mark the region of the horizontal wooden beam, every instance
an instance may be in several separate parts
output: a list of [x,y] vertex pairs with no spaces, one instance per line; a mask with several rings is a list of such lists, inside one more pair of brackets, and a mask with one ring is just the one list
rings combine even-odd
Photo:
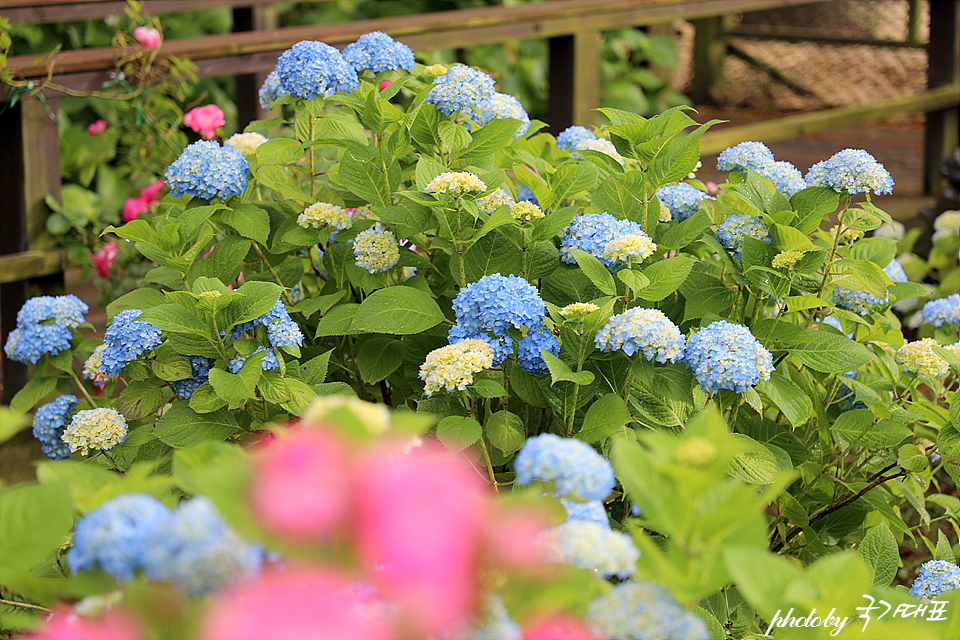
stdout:
[[[102,19],[114,15],[123,15],[128,3],[122,0],[0,0],[0,12],[13,24],[43,24],[73,21]],[[141,0],[142,7],[148,14],[157,15],[222,8],[245,7],[260,5],[276,5],[278,0]]]
[[861,45],[877,47],[917,48],[924,48],[927,44],[922,41],[859,38],[832,36],[816,30],[793,28],[760,29],[742,26],[728,32],[728,36],[768,40],[775,40],[789,42],[806,42],[833,45]]
[[63,271],[67,265],[66,254],[63,250],[39,251],[32,250],[12,254],[0,255],[0,284],[14,282],[58,273]]
[[960,106],[960,83],[954,83],[918,93],[912,96],[884,101],[862,106],[843,107],[794,115],[743,125],[732,126],[718,125],[702,136],[700,145],[701,155],[712,155],[741,142],[755,140],[767,143],[794,139],[811,133],[885,119],[897,114],[935,111]]

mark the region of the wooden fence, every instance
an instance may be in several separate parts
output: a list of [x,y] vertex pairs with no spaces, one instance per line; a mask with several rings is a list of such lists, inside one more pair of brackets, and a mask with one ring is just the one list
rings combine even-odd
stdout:
[[[277,28],[276,0],[142,0],[143,8],[154,15],[230,6],[234,13],[234,33],[163,42],[158,55],[187,57],[197,65],[199,77],[237,75],[237,110],[242,124],[257,117],[256,88],[282,52],[301,40],[319,40],[341,48],[369,31],[384,31],[415,50],[456,48],[521,39],[548,39],[549,79],[548,121],[555,133],[572,124],[591,124],[599,98],[599,32],[627,27],[663,24],[681,18],[693,21],[697,32],[694,87],[708,87],[724,54],[722,16],[794,5],[810,5],[829,0],[551,0],[514,6],[485,7],[344,23]],[[3,341],[15,325],[16,312],[27,296],[28,284],[62,282],[63,254],[36,246],[46,221],[45,195],[60,196],[59,129],[48,113],[57,109],[57,92],[45,90],[46,105],[34,98],[20,101],[0,114],[0,193],[4,194],[0,207],[0,335]],[[957,144],[958,110],[960,103],[960,0],[930,0],[929,89],[917,95],[867,106],[827,110],[706,133],[700,147],[707,154],[748,139],[771,141],[789,139],[806,133],[913,112],[927,112],[927,176],[934,181],[936,170]],[[14,77],[39,82],[48,77],[59,85],[82,91],[101,88],[113,69],[116,52],[110,47],[61,52],[38,61],[37,55],[13,56],[7,62]],[[0,14],[15,24],[35,24],[99,18],[122,13],[127,3],[119,0],[0,0]],[[6,401],[26,380],[26,369],[1,355],[0,381]],[[0,87],[0,101],[9,98],[9,86]]]

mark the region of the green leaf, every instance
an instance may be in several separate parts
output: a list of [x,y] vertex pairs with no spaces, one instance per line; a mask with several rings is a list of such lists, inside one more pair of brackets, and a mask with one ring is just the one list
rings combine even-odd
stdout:
[[[184,402],[177,402],[165,413],[153,428],[153,434],[167,445],[176,448],[186,448],[208,440],[223,441],[240,430],[234,415],[224,408],[210,413],[198,413]],[[220,370],[212,369],[211,374]]]
[[788,597],[787,590],[790,583],[801,577],[801,570],[787,558],[772,553],[766,549],[732,545],[723,547],[721,552],[724,560],[724,564],[742,594],[760,613],[765,619],[771,619],[784,605]]
[[401,363],[401,344],[399,340],[383,336],[376,336],[363,343],[357,354],[357,361],[362,379],[369,385],[383,380],[397,369]]
[[266,246],[270,230],[270,224],[269,213],[253,204],[243,203],[235,206],[231,209],[220,211],[220,219],[243,236],[260,244]]
[[643,206],[640,202],[641,185],[644,177],[640,171],[632,171],[626,174],[615,174],[610,176],[600,184],[591,196],[591,203],[596,212],[606,212],[620,219],[627,219],[639,222],[648,235],[651,231],[642,218]]
[[400,168],[395,163],[389,167],[384,168],[379,159],[357,157],[348,153],[344,157],[340,164],[339,177],[342,184],[355,195],[373,204],[388,207],[393,205],[391,180],[390,176],[391,172],[396,173],[396,182],[399,183]]
[[535,222],[535,229],[533,235],[533,240],[549,240],[555,237],[561,233],[566,229],[577,214],[577,207],[565,207],[548,214],[543,218]]
[[302,416],[318,396],[317,392],[312,388],[299,380],[292,378],[288,378],[287,383],[290,389],[291,398],[289,401],[281,403],[281,406],[290,413],[297,416]]
[[934,556],[934,560],[944,561],[955,564],[957,559],[953,551],[952,545],[944,534],[943,530],[938,530],[938,539]]
[[599,172],[596,166],[587,162],[580,161],[566,163],[560,166],[550,178],[550,185],[554,193],[557,203],[561,203],[569,197],[581,192],[593,189],[597,181]]
[[484,426],[485,433],[491,444],[505,454],[514,453],[522,447],[526,438],[522,419],[515,414],[505,411],[501,411],[489,416]]
[[125,294],[114,300],[107,305],[106,310],[108,317],[112,318],[121,311],[131,309],[136,309],[145,310],[155,306],[161,305],[167,302],[166,298],[160,291],[147,287],[143,287]]
[[573,372],[571,368],[559,358],[543,348],[541,354],[547,366],[551,376],[551,386],[559,381],[568,381],[580,385],[589,385],[594,381],[595,375],[589,371]]
[[[524,252],[499,229],[495,229],[470,247],[463,255],[464,267],[463,281],[467,283],[475,282],[484,276],[499,273],[503,275],[523,275]],[[455,268],[456,264],[455,260],[451,260],[451,267]]]
[[229,236],[218,241],[207,256],[196,260],[191,264],[187,276],[188,283],[191,283],[198,278],[204,276],[218,279],[226,285],[230,284],[236,280],[243,266],[243,262],[251,246],[251,240],[235,236]]
[[5,580],[15,575],[33,568],[45,560],[54,556],[73,524],[73,511],[67,486],[59,482],[47,484],[31,484],[6,490],[0,496],[0,539],[3,543],[0,547],[0,572]]
[[279,299],[283,290],[281,286],[272,282],[250,281],[245,283],[235,291],[227,308],[220,313],[218,319],[222,329],[228,330],[236,325],[253,320],[261,316],[271,309]]
[[211,384],[208,381],[203,383],[194,390],[189,400],[189,406],[198,413],[211,413],[227,405],[226,401],[219,397]]
[[142,419],[154,414],[166,401],[168,394],[166,385],[162,382],[153,380],[131,382],[121,393],[117,401],[117,408],[128,422]]
[[695,261],[691,258],[680,256],[676,256],[654,263],[643,270],[644,275],[650,280],[650,285],[636,294],[639,298],[650,301],[658,301],[677,291],[690,273]]
[[403,286],[394,286],[376,291],[365,299],[356,311],[350,328],[354,331],[403,335],[421,333],[444,321],[444,317],[435,300],[428,294],[416,288]]
[[864,260],[845,259],[834,262],[834,270],[837,275],[845,274],[854,278],[860,284],[859,288],[850,284],[849,280],[843,285],[849,289],[863,290],[883,299],[887,293],[886,287],[890,282],[889,277],[883,272],[882,268],[872,262]]
[[248,387],[243,378],[237,374],[232,373],[216,368],[212,368],[209,373],[209,381],[220,398],[227,402],[232,409],[241,406],[246,400],[255,398],[253,389]]
[[896,576],[899,563],[899,549],[896,541],[885,522],[881,521],[879,525],[872,528],[862,540],[857,550],[867,566],[874,586],[888,587]]
[[797,229],[792,227],[780,224],[772,224],[769,228],[772,238],[774,247],[781,251],[793,250],[806,251],[812,249],[812,243],[809,237]]
[[769,484],[775,481],[781,470],[776,458],[764,445],[742,434],[733,434],[737,441],[745,446],[745,450],[738,453],[730,463],[731,474],[750,484]]
[[272,165],[282,165],[297,162],[303,154],[303,150],[300,142],[291,138],[285,138],[280,137],[270,139],[257,147],[255,155],[259,166]]
[[576,249],[569,249],[569,253],[574,257],[583,272],[600,291],[605,295],[612,296],[616,296],[616,285],[611,274],[596,257],[584,251]]
[[506,391],[500,383],[493,379],[482,377],[477,377],[472,385],[468,387],[481,397],[488,398],[502,398],[506,396]]
[[824,217],[836,210],[839,204],[840,194],[829,187],[813,186],[802,190],[794,194],[790,199],[790,205],[798,216],[798,221],[794,226],[805,235],[811,233],[819,227]]
[[587,411],[581,430],[574,437],[591,444],[602,440],[618,429],[631,422],[632,418],[623,399],[615,394],[607,394],[592,403]]
[[617,270],[617,278],[634,292],[638,291],[647,287],[650,283],[649,279],[640,271],[626,269]]
[[464,149],[469,146],[472,141],[472,136],[462,124],[455,123],[451,121],[441,121],[438,126],[438,133],[443,146],[449,153],[455,153]]
[[363,332],[351,329],[355,315],[360,305],[355,303],[347,303],[335,306],[322,316],[317,328],[316,337],[327,336],[333,336],[352,335]]
[[453,452],[458,452],[470,446],[479,440],[482,434],[482,426],[472,418],[464,416],[448,416],[439,422],[436,429],[437,436],[441,443],[449,450]]
[[682,249],[698,239],[704,232],[712,226],[712,221],[705,211],[700,210],[690,217],[669,228],[657,241],[658,247],[662,249]]
[[897,462],[902,468],[914,473],[919,473],[925,471],[929,468],[929,460],[922,449],[918,445],[912,444],[907,444],[902,446],[898,452],[898,457]]
[[291,400],[291,395],[289,386],[279,371],[265,371],[259,379],[256,386],[260,393],[262,399],[269,403],[280,404]]
[[806,393],[787,377],[777,372],[773,372],[769,380],[758,384],[756,388],[770,399],[780,410],[792,426],[798,427],[806,423],[812,415],[812,404]]
[[11,401],[10,406],[14,411],[22,414],[31,410],[42,400],[56,388],[57,378],[53,377],[45,377],[43,378],[35,378],[31,380],[15,394]]
[[507,118],[505,119],[494,119],[476,131],[472,133],[472,143],[457,157],[463,159],[492,155],[510,142],[521,124],[519,120]]
[[165,332],[197,334],[208,338],[212,337],[206,322],[190,311],[176,303],[168,303],[148,309],[136,319],[146,322]]
[[939,432],[937,440],[938,449],[944,463],[955,464],[960,464],[960,430],[958,430],[956,419],[954,415],[957,411],[957,407],[960,406],[960,398],[955,394],[950,406],[951,416],[951,423],[943,426]]
[[7,407],[0,406],[0,444],[10,439],[25,427],[31,423],[30,417],[14,411]]
[[808,341],[795,344],[790,350],[790,354],[798,361],[816,371],[824,373],[842,373],[858,369],[865,364],[873,360],[874,356],[863,347],[854,341],[839,335],[825,331],[807,330]]
[[678,290],[685,298],[684,313],[684,322],[691,319],[701,318],[710,313],[723,316],[733,305],[737,297],[737,292],[729,288],[719,279],[713,275],[697,271],[691,271]]

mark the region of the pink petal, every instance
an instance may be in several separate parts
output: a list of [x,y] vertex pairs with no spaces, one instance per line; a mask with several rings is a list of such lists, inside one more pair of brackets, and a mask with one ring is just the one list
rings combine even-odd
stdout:
[[154,49],[159,45],[161,37],[160,32],[156,29],[141,26],[134,29],[134,38],[145,48],[150,49]]
[[59,610],[54,613],[44,626],[36,633],[25,637],[31,640],[136,640],[142,637],[133,619],[127,614],[118,610],[110,611],[94,620],[88,620],[69,610]]
[[96,136],[103,132],[107,127],[107,123],[103,119],[99,119],[87,126],[87,130],[88,134],[92,136]]
[[184,116],[184,124],[207,139],[213,139],[217,128],[225,124],[224,113],[218,106],[212,104],[195,108],[187,112]]
[[522,640],[597,640],[597,636],[589,632],[582,621],[563,614],[559,614],[536,623],[527,629]]
[[122,218],[125,223],[134,220],[142,213],[146,213],[149,209],[149,203],[144,197],[129,197],[125,202],[123,209]]

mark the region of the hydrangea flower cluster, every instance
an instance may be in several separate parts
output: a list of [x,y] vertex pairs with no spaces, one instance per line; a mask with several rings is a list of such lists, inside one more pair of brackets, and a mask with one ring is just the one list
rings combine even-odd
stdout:
[[685,340],[678,327],[658,309],[648,309],[637,307],[611,317],[608,321],[598,332],[595,339],[595,345],[600,351],[607,352],[622,350],[630,357],[639,350],[647,360],[655,360],[662,363],[668,362],[676,362],[684,357]]
[[502,206],[511,206],[517,203],[515,200],[502,186],[492,193],[476,200],[476,205],[479,211],[484,213],[491,214]]
[[501,597],[495,594],[486,594],[481,603],[480,614],[473,627],[464,633],[453,636],[448,636],[449,640],[521,640],[524,636],[523,631],[519,625],[511,618]]
[[728,217],[719,225],[716,236],[719,242],[727,249],[732,251],[734,259],[741,259],[743,238],[748,236],[769,244],[773,242],[767,225],[761,218],[747,214],[735,214]]
[[960,567],[950,562],[939,560],[934,560],[925,563],[921,566],[920,573],[909,591],[910,595],[922,602],[929,603],[942,593],[949,591],[960,589]]
[[231,136],[224,141],[224,147],[234,148],[238,150],[245,156],[253,155],[259,146],[268,140],[265,136],[256,132],[244,132],[238,133]]
[[688,218],[695,214],[699,207],[700,200],[708,195],[686,183],[662,186],[656,191],[656,195],[661,204],[669,210],[672,219],[683,220]]
[[597,500],[585,502],[579,502],[561,498],[561,502],[564,507],[567,514],[567,522],[578,520],[583,521],[591,521],[609,527],[609,520],[602,501]]
[[759,173],[764,168],[774,163],[775,159],[773,154],[767,146],[762,143],[753,141],[746,141],[726,149],[718,155],[717,169],[723,171],[741,170],[745,172],[749,169]]
[[63,430],[72,411],[76,408],[78,401],[74,395],[61,395],[56,399],[39,407],[34,415],[33,424],[33,435],[40,442],[43,453],[49,458],[55,460],[69,459],[70,449],[62,439]]
[[573,125],[561,132],[556,139],[556,147],[559,149],[564,149],[571,152],[575,151],[581,142],[588,140],[595,140],[598,138],[593,131],[583,126]]
[[274,70],[269,73],[259,91],[258,96],[260,105],[264,111],[268,111],[272,108],[273,104],[280,96],[287,95],[286,91],[282,86],[276,70]]
[[[267,352],[261,361],[261,368],[265,371],[279,368],[279,363],[276,355],[273,350],[269,350],[261,346],[250,355],[265,351]],[[229,370],[233,373],[238,373],[249,356],[239,354],[229,362]]]
[[634,259],[639,262],[651,256],[656,249],[656,244],[645,233],[640,232],[617,237],[608,242],[604,250],[604,257],[619,263],[628,263]]
[[135,320],[144,312],[139,309],[127,309],[116,314],[104,335],[104,343],[105,347],[100,353],[100,372],[103,376],[112,377],[118,376],[126,364],[135,359],[140,355],[153,349],[161,343],[161,330],[146,322]]
[[435,105],[438,110],[447,115],[467,109],[490,97],[494,92],[494,81],[490,76],[483,72],[464,65],[454,65],[444,74],[434,79],[433,83],[434,87],[427,96],[426,103]]
[[252,321],[242,323],[233,327],[227,335],[235,339],[239,338],[247,331],[252,329],[256,326],[266,327],[267,337],[271,345],[278,348],[298,346],[302,345],[304,337],[302,332],[296,322],[292,320],[282,301],[278,300],[267,312]]
[[124,494],[103,503],[76,522],[73,544],[66,556],[71,572],[99,569],[121,581],[130,581],[138,570],[144,571],[150,580],[169,580],[180,590],[192,596],[200,596],[215,590],[238,578],[253,576],[259,568],[263,553],[260,547],[244,542],[222,519],[208,498],[200,496],[180,504],[176,511],[172,511],[154,497],[142,494]]
[[808,185],[829,187],[838,192],[845,190],[850,194],[865,193],[873,190],[876,195],[891,194],[894,182],[888,171],[870,154],[864,150],[846,149],[835,154],[827,160],[816,163],[808,171],[806,181]]
[[469,172],[444,172],[433,178],[425,187],[424,192],[432,194],[445,194],[454,197],[460,197],[466,193],[475,192],[481,192],[487,189],[487,185],[474,174]]
[[561,237],[560,257],[565,262],[575,265],[576,261],[569,250],[578,249],[586,252],[598,259],[610,272],[615,271],[623,265],[607,254],[607,249],[611,242],[622,236],[641,236],[649,239],[638,224],[629,220],[620,220],[607,213],[578,215],[568,226]]
[[513,218],[521,223],[545,217],[545,215],[538,205],[525,201],[521,201],[510,206],[510,213]]
[[350,226],[351,222],[351,217],[348,211],[342,207],[329,203],[321,202],[317,202],[304,210],[299,216],[297,221],[299,226],[306,228],[312,227],[317,228],[328,226],[338,230],[344,229]]
[[[834,289],[833,299],[834,303],[844,308],[866,316],[875,307],[886,304],[889,299],[889,292],[882,299],[875,295],[865,291],[854,291],[839,286]],[[908,278],[901,265],[894,258],[883,270],[893,282],[907,282]]]
[[613,587],[611,591],[596,598],[588,605],[585,616],[586,621],[602,633],[603,637],[627,640],[707,640],[711,637],[703,620],[683,608],[663,587],[646,582],[627,581]]
[[64,431],[61,438],[70,448],[71,453],[79,450],[83,456],[87,455],[90,449],[102,450],[106,451],[125,440],[128,431],[126,422],[121,414],[113,408],[96,408],[96,409],[78,411],[74,416],[70,424]]
[[949,296],[927,302],[920,313],[920,322],[924,324],[932,324],[936,327],[940,327],[946,324],[956,324],[960,323],[960,293],[956,293]]
[[936,242],[943,238],[960,235],[960,211],[956,210],[945,211],[936,218],[934,222],[934,232],[931,241]]
[[885,221],[878,227],[872,231],[872,236],[874,237],[890,239],[897,241],[902,240],[905,236],[906,232],[906,228],[904,224],[894,220],[888,221],[890,222]]
[[625,165],[625,159],[616,149],[612,142],[606,139],[598,138],[581,140],[574,149],[574,157],[578,157],[576,152],[587,150],[595,151],[606,154],[614,159],[621,165]]
[[337,49],[325,43],[316,41],[301,41],[283,53],[278,60],[275,69],[280,85],[285,93],[304,99],[311,99],[321,96],[330,96],[338,91],[349,92],[359,87],[359,79],[353,65],[346,60]]
[[382,224],[378,223],[372,227],[359,233],[353,242],[353,247],[357,266],[367,271],[371,274],[386,271],[396,265],[399,260],[399,246],[393,233],[382,228]]
[[591,303],[585,303],[579,302],[577,303],[572,303],[562,308],[560,311],[561,316],[567,319],[578,320],[582,321],[587,314],[600,309],[598,305]]
[[774,368],[771,353],[763,347],[746,327],[721,320],[712,323],[693,334],[688,340],[685,355],[685,362],[705,392],[710,393],[725,389],[743,392],[761,382],[768,380]]
[[103,352],[107,347],[106,343],[101,343],[87,359],[84,364],[82,373],[84,378],[91,380],[92,384],[99,389],[103,389],[108,382],[116,380],[116,376],[108,376],[103,373],[101,367],[102,363],[101,356]]
[[610,495],[615,485],[615,476],[610,462],[585,442],[550,434],[542,434],[527,439],[515,459],[516,482],[520,485],[528,485],[535,479],[552,482],[556,495],[579,501],[601,501]]
[[173,381],[173,387],[176,394],[181,398],[186,399],[190,399],[193,393],[200,385],[209,380],[209,371],[212,363],[211,359],[203,356],[189,356],[189,360],[191,365],[191,377],[183,380]]
[[758,172],[762,176],[772,182],[775,188],[786,196],[790,197],[808,186],[801,173],[793,164],[783,161],[778,161],[762,168]]
[[611,530],[607,524],[588,520],[571,520],[543,532],[540,537],[544,558],[549,562],[563,563],[579,568],[595,571],[606,578],[612,577],[627,578],[635,572],[640,553],[628,534]]
[[376,73],[401,69],[412,70],[414,66],[414,53],[408,46],[395,40],[383,32],[375,31],[363,35],[355,42],[348,45],[343,51],[343,57],[357,72],[368,69]]
[[515,139],[525,135],[529,129],[530,121],[528,114],[517,98],[511,95],[496,92],[479,102],[477,106],[481,114],[481,125],[485,125],[495,119],[505,119],[510,118],[518,120],[522,123],[514,135]]
[[904,370],[921,376],[940,377],[946,375],[949,370],[949,363],[933,351],[932,347],[940,345],[932,338],[924,338],[917,341],[907,343],[898,349],[895,355],[896,362],[902,366]]
[[89,307],[73,294],[63,296],[39,296],[27,300],[17,314],[17,326],[9,333],[4,349],[7,356],[14,361],[35,364],[44,353],[55,355],[70,348],[70,342],[73,336],[71,329],[75,328],[84,322],[84,316]]
[[540,374],[547,374],[549,370],[541,354],[541,350],[546,350],[554,355],[559,356],[560,347],[558,339],[546,326],[541,325],[529,332],[518,341],[517,349],[518,361],[521,369],[529,373]]
[[174,197],[189,195],[208,200],[216,198],[224,199],[231,195],[240,195],[246,188],[249,165],[243,153],[237,149],[228,147],[223,148],[215,141],[201,140],[188,146],[168,168],[165,174],[165,181]]
[[434,350],[427,354],[425,361],[421,366],[419,376],[425,383],[425,392],[428,397],[442,388],[446,388],[447,393],[457,390],[465,390],[467,386],[473,383],[473,375],[493,365],[493,353],[487,341],[476,339],[466,339]]
[[772,267],[779,269],[790,269],[803,257],[804,253],[798,250],[787,250],[779,253],[772,259]]

